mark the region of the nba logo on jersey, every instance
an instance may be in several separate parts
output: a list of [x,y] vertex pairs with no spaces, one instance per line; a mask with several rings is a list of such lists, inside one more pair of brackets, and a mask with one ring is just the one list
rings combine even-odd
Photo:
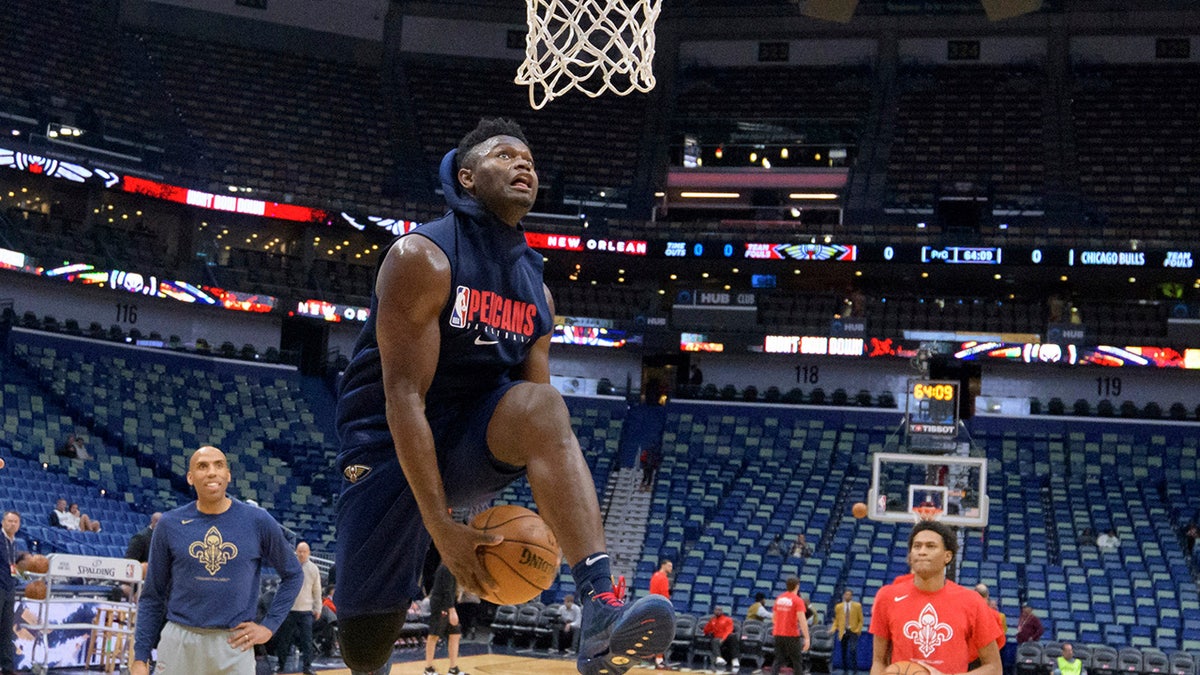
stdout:
[[464,328],[467,323],[467,319],[470,295],[470,288],[466,286],[458,286],[456,296],[449,322],[449,326],[457,328]]

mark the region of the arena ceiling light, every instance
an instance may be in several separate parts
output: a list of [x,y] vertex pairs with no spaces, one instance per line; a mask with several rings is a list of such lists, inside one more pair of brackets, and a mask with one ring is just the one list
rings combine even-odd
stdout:
[[741,197],[740,193],[736,192],[713,192],[691,191],[685,191],[680,193],[680,198],[691,199],[736,199]]
[[796,193],[789,193],[788,198],[794,200],[834,200],[838,199],[838,195],[835,193],[804,193],[798,192]]
[[83,134],[83,130],[69,125],[63,124],[51,123],[48,126],[46,135],[50,138],[71,137],[78,137]]

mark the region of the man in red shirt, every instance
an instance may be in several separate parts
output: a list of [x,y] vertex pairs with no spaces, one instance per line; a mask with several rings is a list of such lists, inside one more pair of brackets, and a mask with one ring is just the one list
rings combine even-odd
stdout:
[[[1000,631],[995,617],[979,594],[946,579],[945,570],[957,552],[957,541],[950,527],[935,521],[923,521],[914,526],[909,538],[908,562],[913,575],[899,577],[895,582],[880,589],[873,603],[870,630],[874,637],[873,660],[870,675],[883,675],[889,664],[901,661],[916,661],[928,668],[931,675],[1001,675],[1001,661],[996,644]],[[980,666],[968,671],[970,661],[977,651]]]
[[740,667],[740,644],[739,637],[736,633],[733,619],[724,613],[723,607],[715,606],[712,617],[703,628],[703,634],[711,636],[711,647],[714,664],[719,667],[725,666],[727,661],[724,655],[728,655],[729,662],[735,673]]
[[[663,559],[660,563],[660,567],[658,571],[653,574],[650,581],[649,592],[652,595],[659,595],[670,599],[669,575],[673,569],[673,565],[672,561]],[[656,654],[655,659],[656,669],[663,670],[667,669],[663,654]]]
[[[793,673],[803,673],[803,653],[810,650],[810,638],[804,600],[797,594],[800,579],[790,576],[786,581],[786,591],[777,597],[773,609],[773,632],[775,648],[775,657],[772,673],[777,675],[785,661],[792,669]],[[801,645],[801,635],[804,639]]]
[[658,571],[653,574],[651,578],[649,590],[650,594],[660,595],[664,597],[670,598],[669,581],[668,575],[673,571],[673,563],[669,560],[662,560]]

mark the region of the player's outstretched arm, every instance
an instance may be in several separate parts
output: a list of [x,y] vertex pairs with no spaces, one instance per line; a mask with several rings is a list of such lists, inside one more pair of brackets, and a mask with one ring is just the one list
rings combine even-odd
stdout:
[[495,588],[495,582],[482,566],[476,553],[477,546],[498,544],[502,537],[484,534],[450,519],[431,430],[425,416],[425,397],[435,374],[440,354],[440,331],[438,322],[442,309],[449,298],[451,281],[449,261],[441,250],[429,240],[420,236],[409,236],[401,239],[389,250],[379,272],[375,288],[378,299],[377,333],[386,397],[386,414],[399,462],[416,499],[423,521],[446,565],[464,587],[478,594],[486,594]]

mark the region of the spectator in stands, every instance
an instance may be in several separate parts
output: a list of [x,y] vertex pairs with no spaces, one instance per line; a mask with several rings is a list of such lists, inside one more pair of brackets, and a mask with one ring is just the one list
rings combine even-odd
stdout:
[[72,503],[69,508],[69,512],[77,524],[76,529],[83,532],[101,532],[101,526],[98,520],[92,519],[89,515],[81,513],[80,508],[77,503]]
[[155,512],[150,517],[149,524],[144,528],[130,537],[125,554],[125,558],[132,559],[142,562],[147,562],[153,531],[162,516],[161,512]]
[[1044,632],[1043,624],[1034,612],[1033,608],[1029,604],[1024,604],[1021,609],[1016,640],[1018,645],[1027,642],[1040,640]]
[[[255,672],[254,646],[267,642],[285,618],[303,583],[303,571],[277,522],[265,510],[253,508],[225,494],[232,477],[225,454],[215,447],[203,446],[190,456],[187,482],[196,489],[197,500],[165,513],[152,539],[148,573],[139,602],[131,675],[149,675],[148,662],[156,642],[161,663],[186,664],[187,671],[196,675],[217,672]],[[255,622],[262,567],[270,566],[283,577],[269,611],[260,624]]]
[[711,651],[714,664],[720,668],[729,663],[735,672],[740,668],[740,638],[736,631],[733,619],[724,613],[724,608],[718,605],[714,608],[712,616],[703,628],[703,633],[711,637]]
[[56,502],[55,508],[50,512],[48,522],[51,527],[56,527],[66,529],[78,529],[78,520],[74,521],[75,527],[69,527],[68,524],[73,520],[69,510],[67,502],[65,498],[58,498]]
[[543,256],[527,245],[521,222],[534,205],[539,186],[532,153],[518,124],[509,119],[485,118],[441,162],[439,173],[448,212],[395,240],[381,254],[369,316],[341,380],[336,419],[342,446],[336,463],[346,478],[338,502],[337,558],[341,580],[337,594],[342,655],[351,670],[376,671],[388,661],[403,624],[402,607],[415,593],[425,553],[432,543],[462,586],[485,595],[495,584],[478,553],[478,547],[499,544],[500,538],[455,521],[449,507],[467,507],[489,498],[523,475],[528,478],[541,515],[555,533],[572,571],[583,612],[577,667],[586,672],[625,673],[639,659],[663,650],[673,638],[674,613],[669,601],[648,595],[627,606],[614,595],[610,558],[592,476],[582,454],[563,398],[550,383],[548,362],[554,311],[543,277]]
[[812,556],[812,549],[806,541],[804,534],[798,534],[790,553],[792,557],[804,559]]
[[840,653],[843,670],[848,673],[857,670],[857,647],[863,624],[863,612],[861,603],[854,600],[853,591],[846,589],[843,594],[842,601],[836,604],[833,612],[834,618],[832,629],[836,634],[840,647]]
[[1109,530],[1101,534],[1097,537],[1096,544],[1101,553],[1112,553],[1117,551],[1120,545],[1120,540],[1115,529],[1111,528]]
[[801,617],[807,614],[806,604],[797,593],[799,586],[799,579],[793,576],[786,579],[786,591],[776,598],[773,609],[773,623],[772,632],[774,637],[775,657],[772,673],[778,675],[784,664],[789,665],[794,673],[802,673],[804,666],[803,654],[810,650],[810,634],[807,620],[802,621]]
[[782,537],[780,534],[776,534],[772,540],[768,545],[766,554],[769,555],[783,556],[782,547]]
[[662,462],[662,453],[661,446],[655,444],[643,449],[640,456],[640,461],[643,472],[641,487],[648,490],[653,484],[655,476]]
[[447,642],[449,665],[448,675],[461,675],[457,664],[461,634],[461,627],[456,608],[458,596],[457,582],[448,568],[443,564],[437,568],[429,596],[430,624],[425,646],[425,664],[424,675],[439,675],[433,663],[439,638],[445,638]]
[[20,514],[12,510],[4,512],[0,525],[3,533],[4,559],[7,568],[0,574],[0,627],[5,627],[0,633],[0,675],[15,675],[15,633],[13,629],[14,622],[15,578],[13,574],[18,557],[24,546],[16,538],[21,522]]
[[1080,533],[1077,542],[1079,546],[1097,546],[1097,537],[1095,531],[1090,527],[1085,527]]
[[278,632],[275,646],[278,663],[278,672],[284,672],[292,646],[298,643],[304,675],[313,675],[313,622],[320,618],[323,607],[320,580],[320,571],[310,558],[311,552],[309,545],[302,541],[296,545],[295,554],[300,563],[303,574],[302,586]]
[[68,458],[83,460],[90,459],[90,455],[87,449],[85,442],[75,434],[69,434],[65,442],[56,452],[57,455]]
[[575,651],[575,641],[581,623],[582,615],[581,608],[575,604],[573,595],[568,594],[563,598],[563,603],[559,610],[559,616],[561,623],[557,642],[560,655],[561,654]]
[[[912,574],[902,575],[879,590],[873,603],[870,630],[874,638],[871,674],[880,675],[894,662],[917,660],[930,667],[931,673],[972,673],[976,675],[1002,675],[1000,656],[996,643],[1000,629],[980,595],[946,578],[946,570],[957,553],[957,537],[951,528],[938,521],[921,521],[914,526],[909,535],[907,561]],[[980,665],[971,671],[969,664],[978,657]]]
[[1190,522],[1184,530],[1184,540],[1186,551],[1189,556],[1193,554],[1197,539],[1200,539],[1200,527],[1194,522]]
[[765,594],[760,592],[755,594],[755,602],[749,607],[745,621],[765,621],[771,618],[771,611],[765,606]]
[[1064,641],[1061,648],[1062,652],[1056,661],[1056,667],[1051,671],[1051,675],[1086,675],[1086,671],[1083,667],[1082,661],[1076,658],[1073,652],[1073,644]]
[[690,369],[689,385],[698,391],[698,389],[704,384],[704,378],[702,370],[698,366],[697,364],[693,363]]

